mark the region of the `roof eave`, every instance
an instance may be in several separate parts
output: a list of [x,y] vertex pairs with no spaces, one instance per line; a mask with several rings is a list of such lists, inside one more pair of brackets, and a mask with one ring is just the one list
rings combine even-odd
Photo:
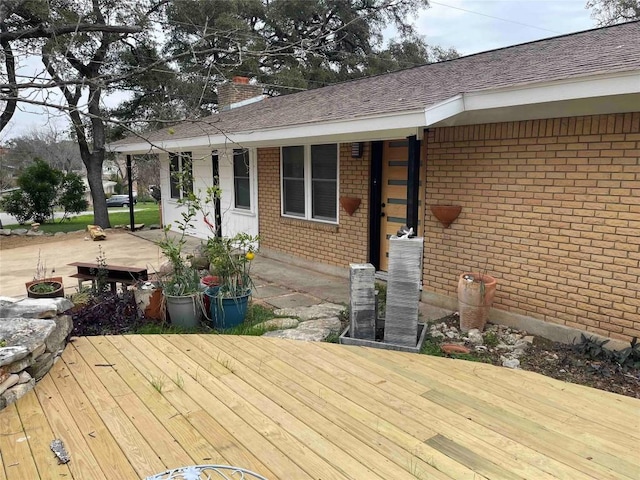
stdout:
[[[459,94],[434,105],[423,108],[366,117],[356,117],[252,131],[163,140],[155,142],[147,141],[122,145],[113,145],[111,151],[128,154],[153,153],[203,147],[219,148],[230,145],[253,146],[278,146],[290,143],[331,141],[343,142],[392,139],[414,134],[421,128],[462,124],[523,120],[536,118],[636,111],[640,108],[640,70],[578,77],[550,82],[535,83]],[[631,102],[608,102],[607,99],[616,97],[634,100]],[[600,99],[597,109],[588,101]]]
[[164,151],[175,151],[181,149],[203,147],[218,148],[231,145],[254,146],[280,146],[289,143],[299,143],[301,139],[309,139],[309,141],[320,142],[325,139],[333,141],[362,141],[389,138],[398,138],[398,136],[416,134],[416,129],[424,126],[424,109],[420,108],[408,111],[365,117],[350,118],[327,122],[321,122],[259,130],[177,139],[165,140],[154,142],[141,142],[122,145],[113,145],[111,151],[130,154],[153,153]]
[[[545,118],[544,113],[549,118],[556,116],[571,116],[583,114],[618,113],[625,111],[636,111],[640,106],[636,103],[626,103],[622,105],[618,102],[610,102],[608,112],[601,107],[590,112],[581,107],[588,104],[584,102],[621,96],[628,98],[640,94],[640,71],[635,70],[606,74],[594,75],[548,82],[523,85],[459,94],[425,109],[425,126],[430,127],[462,124],[455,119],[466,118],[478,123],[496,122],[495,112],[510,110],[511,116],[500,121],[523,120],[533,118]],[[554,104],[567,106],[564,109],[535,113],[533,109],[527,113],[526,108],[536,106],[549,106]]]

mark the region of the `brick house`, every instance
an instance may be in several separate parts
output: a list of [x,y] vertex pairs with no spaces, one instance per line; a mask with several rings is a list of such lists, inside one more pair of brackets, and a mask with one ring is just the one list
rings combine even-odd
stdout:
[[[153,133],[145,143],[137,139],[120,141],[111,148],[125,154],[159,152],[164,157],[162,170],[163,206],[167,224],[179,213],[173,199],[182,194],[170,180],[170,170],[192,169],[195,189],[210,185],[217,173],[222,187],[223,235],[242,230],[260,234],[263,252],[343,273],[350,262],[370,262],[385,272],[388,237],[406,222],[424,236],[423,300],[455,309],[457,277],[463,271],[487,271],[499,281],[492,319],[536,332],[551,328],[566,332],[567,326],[622,340],[640,335],[640,51],[640,22],[630,23],[566,35],[294,94],[261,100],[261,89],[241,78],[227,85],[230,108],[210,117]],[[449,204],[462,206],[461,213],[448,229],[441,226],[428,207]],[[346,197],[361,202],[351,215],[340,205]],[[193,234],[205,235],[199,227]]]

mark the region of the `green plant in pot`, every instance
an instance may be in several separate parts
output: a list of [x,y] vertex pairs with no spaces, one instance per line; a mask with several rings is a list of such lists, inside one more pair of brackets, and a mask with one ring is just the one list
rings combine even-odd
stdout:
[[[30,298],[49,298],[64,297],[64,290],[62,281],[62,277],[48,277],[45,263],[42,261],[40,251],[39,252],[38,259],[35,273],[33,281],[27,282],[25,285],[27,289],[27,296]],[[53,269],[52,273],[56,271]]]
[[164,255],[170,263],[170,272],[162,276],[159,282],[162,289],[168,315],[173,325],[188,329],[196,328],[200,323],[202,312],[202,297],[200,287],[200,277],[198,271],[189,264],[183,253],[186,242],[186,232],[190,228],[198,210],[198,201],[192,194],[180,203],[187,208],[182,214],[182,219],[175,223],[180,233],[177,237],[170,233],[171,225],[167,225],[164,230],[164,237],[157,243]]
[[251,264],[257,248],[258,237],[249,235],[245,233],[239,233],[233,237],[210,237],[207,241],[206,247],[210,262],[210,271],[218,280],[219,286],[207,288],[207,294],[210,298],[211,319],[215,327],[221,329],[233,328],[245,320],[249,300],[253,286],[253,282],[250,275]]

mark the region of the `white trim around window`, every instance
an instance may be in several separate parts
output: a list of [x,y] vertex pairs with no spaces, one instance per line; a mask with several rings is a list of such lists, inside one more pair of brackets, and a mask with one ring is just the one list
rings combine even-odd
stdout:
[[[280,152],[280,172],[281,216],[333,224],[338,224],[339,220],[339,194],[340,144],[319,144],[317,145],[296,145],[281,147]],[[335,158],[326,155],[330,150],[335,150]],[[335,160],[335,171],[330,165]]]
[[[231,182],[229,205],[234,214],[256,216],[257,200],[257,168],[256,161],[257,153],[255,148],[237,148],[235,149],[227,149],[227,154],[231,159],[230,183]],[[236,174],[236,153],[240,153],[240,150],[244,150],[248,164],[247,176],[240,179]],[[242,187],[243,191],[237,191],[238,187]],[[248,196],[246,191],[248,187]]]
[[170,196],[169,200],[176,202],[185,198],[189,195],[193,193],[193,159],[192,152],[181,152],[177,153],[171,152],[169,155],[169,192]]

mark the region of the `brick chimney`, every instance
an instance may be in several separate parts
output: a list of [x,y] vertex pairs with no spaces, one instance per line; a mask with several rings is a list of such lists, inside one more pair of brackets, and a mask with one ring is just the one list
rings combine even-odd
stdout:
[[242,105],[237,104],[246,104],[248,100],[258,101],[262,99],[263,91],[262,87],[257,84],[250,84],[248,77],[235,76],[231,81],[218,86],[218,107],[219,111],[225,111]]

